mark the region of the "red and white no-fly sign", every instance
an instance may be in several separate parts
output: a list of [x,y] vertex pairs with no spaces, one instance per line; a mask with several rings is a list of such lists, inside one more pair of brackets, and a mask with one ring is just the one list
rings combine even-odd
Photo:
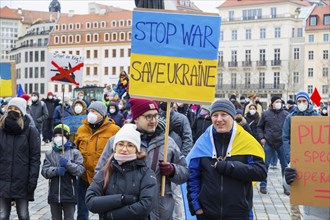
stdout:
[[72,55],[73,54],[53,53],[49,52],[48,61],[48,72],[47,70],[48,81],[54,81],[62,83],[68,83],[73,84],[77,86],[82,85],[83,68],[84,64],[84,60],[82,56]]

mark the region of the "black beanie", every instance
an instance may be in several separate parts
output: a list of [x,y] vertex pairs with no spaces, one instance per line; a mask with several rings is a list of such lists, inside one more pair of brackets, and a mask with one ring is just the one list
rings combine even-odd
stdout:
[[271,104],[273,104],[276,100],[280,99],[281,101],[281,97],[277,95],[273,95],[275,96],[272,96],[271,100]]

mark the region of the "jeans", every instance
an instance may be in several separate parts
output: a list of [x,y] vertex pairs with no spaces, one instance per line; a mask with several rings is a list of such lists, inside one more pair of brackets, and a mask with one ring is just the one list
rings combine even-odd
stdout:
[[[265,156],[265,163],[267,171],[268,171],[269,167],[271,162],[272,156],[276,151],[280,161],[282,177],[284,176],[284,170],[287,166],[283,145],[279,147],[275,148],[272,147],[266,143],[264,146]],[[266,188],[267,186],[267,177],[265,180],[261,181],[260,186],[260,188]]]
[[171,184],[172,194],[175,201],[174,212],[173,210],[172,220],[183,220],[185,219],[184,212],[184,207],[183,200],[182,196],[181,185],[178,185],[172,182]]
[[78,177],[77,186],[77,192],[78,200],[77,204],[78,208],[77,216],[77,220],[88,220],[89,218],[89,212],[85,202],[85,198],[87,189],[89,187],[89,183]]
[[278,157],[276,151],[273,151],[272,155],[271,158],[272,156],[271,161],[271,165],[273,166],[277,166],[278,161]]
[[[17,213],[19,220],[28,220],[30,219],[29,215],[28,206],[28,200],[26,199],[14,199],[16,203],[16,207]],[[0,220],[9,220],[11,209],[11,203],[12,199],[10,198],[4,198],[0,197]]]
[[[76,203],[67,203],[63,202],[65,203],[50,203],[50,207],[52,218],[52,220],[63,220],[61,219],[68,220],[74,220],[75,204]],[[62,218],[62,210],[64,214],[64,218]]]

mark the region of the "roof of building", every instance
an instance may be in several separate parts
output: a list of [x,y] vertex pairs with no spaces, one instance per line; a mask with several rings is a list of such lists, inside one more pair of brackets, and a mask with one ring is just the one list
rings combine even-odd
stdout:
[[[324,5],[326,6],[316,6],[312,11],[310,15],[306,21],[306,31],[313,30],[330,29],[330,25],[324,25],[324,16],[330,14],[330,10],[329,5]],[[314,26],[310,26],[310,17],[312,16],[317,16],[317,24]]]
[[216,8],[231,7],[238,6],[253,5],[268,4],[281,3],[285,3],[290,2],[305,6],[310,6],[311,4],[309,1],[305,0],[227,0],[224,2],[219,6]]

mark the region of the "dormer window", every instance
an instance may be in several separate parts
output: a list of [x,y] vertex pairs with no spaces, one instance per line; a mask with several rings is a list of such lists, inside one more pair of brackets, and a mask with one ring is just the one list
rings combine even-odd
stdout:
[[59,25],[57,23],[55,26],[55,31],[58,31],[59,29]]
[[76,23],[75,26],[76,29],[80,29],[81,28],[81,24],[80,23]]
[[59,44],[59,36],[55,36],[54,39],[54,44]]
[[98,28],[98,22],[94,22],[94,24],[93,22],[94,28]]
[[132,20],[130,19],[128,20],[127,21],[127,25],[130,26],[132,25]]
[[117,21],[115,20],[113,21],[112,21],[111,25],[112,27],[116,27],[117,25]]
[[89,29],[91,29],[91,25],[92,26],[90,22],[87,22],[86,24],[86,28]]
[[103,21],[101,23],[101,28],[105,28],[106,27],[106,23],[107,22]]
[[326,25],[330,25],[330,14],[325,14],[324,17],[323,24]]
[[62,24],[62,30],[66,30],[66,25],[64,24]]
[[123,27],[121,26],[125,26],[125,21],[124,20],[120,20],[119,25],[119,26]]
[[312,15],[311,17],[310,15],[309,25],[312,26],[316,26],[317,24],[317,16],[316,15]]

